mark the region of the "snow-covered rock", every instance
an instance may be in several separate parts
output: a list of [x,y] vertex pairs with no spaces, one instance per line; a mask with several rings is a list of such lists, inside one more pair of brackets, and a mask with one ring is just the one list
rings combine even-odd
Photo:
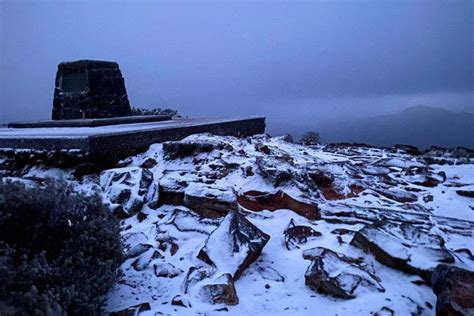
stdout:
[[355,234],[351,244],[373,254],[377,260],[383,264],[407,273],[416,274],[423,278],[429,282],[431,279],[431,273],[439,263],[450,263],[454,262],[454,258],[450,252],[446,249],[444,240],[440,235],[432,233],[420,227],[407,222],[400,225],[387,222],[365,226]]
[[147,169],[136,167],[126,167],[107,170],[101,173],[100,178],[100,184],[104,191],[104,197],[111,203],[113,208],[121,207],[126,214],[133,214],[141,210],[144,204],[156,202],[158,198],[158,188],[156,183],[154,184],[152,172]]
[[204,247],[199,251],[198,258],[213,266],[221,273],[229,273],[234,279],[238,279],[242,274],[244,270],[250,266],[259,256],[270,237],[256,227],[242,215],[237,212],[229,212],[217,229],[213,231],[207,240]]
[[319,247],[303,251],[303,258],[312,261],[305,274],[305,283],[312,289],[318,292],[346,299],[355,298],[358,292],[363,288],[384,292],[385,290],[380,283],[380,279],[371,268],[369,265],[365,264],[360,259],[352,258],[325,248]]

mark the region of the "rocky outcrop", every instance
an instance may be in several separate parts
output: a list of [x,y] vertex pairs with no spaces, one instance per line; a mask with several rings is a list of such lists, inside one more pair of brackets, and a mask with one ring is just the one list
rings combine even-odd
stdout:
[[144,204],[156,202],[158,198],[158,191],[157,184],[153,185],[153,175],[149,170],[136,167],[126,167],[124,168],[109,169],[101,173],[100,178],[100,184],[103,189],[105,198],[110,202],[113,209],[116,210],[120,207],[127,215],[131,215],[140,211]]
[[429,283],[431,279],[431,274],[435,268],[440,263],[449,263],[454,262],[454,258],[444,246],[445,242],[441,236],[435,235],[423,228],[409,223],[396,224],[388,222],[383,222],[365,226],[355,234],[350,244],[374,255],[375,259],[381,263],[388,266],[410,274],[417,274]]
[[352,258],[325,248],[317,247],[303,252],[303,258],[312,261],[305,274],[305,282],[312,290],[322,293],[345,299],[355,298],[358,292],[362,288],[384,292],[385,290],[381,284],[379,279],[369,265],[363,263],[361,259]]
[[227,215],[219,226],[212,233],[207,240],[204,247],[199,251],[198,258],[213,266],[221,273],[228,273],[232,276],[234,280],[238,279],[246,268],[258,258],[264,247],[271,237],[257,228],[240,213],[231,211]]
[[313,220],[320,218],[319,210],[316,204],[309,203],[300,201],[292,197],[284,192],[279,190],[273,193],[254,191],[248,191],[238,196],[237,203],[246,209],[253,211],[257,211],[268,210],[273,211],[279,209],[289,209],[300,215]]
[[442,264],[437,266],[432,275],[431,282],[434,293],[437,295],[436,311],[437,315],[451,316],[474,315],[474,272],[453,266]]
[[184,205],[185,205],[203,217],[209,218],[222,217],[226,215],[228,211],[237,211],[237,204],[236,197],[233,191],[213,188],[202,184],[192,184],[186,188],[184,192]]
[[200,153],[208,153],[214,150],[233,150],[233,148],[230,144],[214,139],[211,137],[204,137],[196,138],[192,136],[180,141],[169,141],[163,143],[163,151],[166,159],[178,159],[182,158],[196,155]]

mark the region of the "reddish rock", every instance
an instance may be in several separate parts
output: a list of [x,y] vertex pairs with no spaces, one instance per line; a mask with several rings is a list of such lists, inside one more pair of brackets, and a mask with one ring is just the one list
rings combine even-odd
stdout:
[[289,250],[293,248],[299,248],[299,245],[306,243],[309,239],[319,237],[322,235],[321,233],[308,226],[296,225],[292,218],[289,224],[284,232],[286,248]]
[[312,220],[319,219],[320,217],[319,208],[314,204],[299,201],[293,198],[284,192],[280,190],[276,192],[271,193],[256,191],[248,191],[237,197],[238,204],[249,210],[259,212],[257,211],[268,210],[273,211],[279,209],[289,209],[300,215]]
[[474,315],[474,272],[460,268],[443,264],[437,266],[432,275],[431,282],[433,290],[437,297],[436,311],[437,315],[451,316]]
[[237,204],[236,197],[233,191],[227,190],[222,190],[205,186],[206,185],[192,184],[185,190],[184,197],[184,205],[188,207],[203,217],[209,218],[213,218],[225,216],[229,210],[237,211]]

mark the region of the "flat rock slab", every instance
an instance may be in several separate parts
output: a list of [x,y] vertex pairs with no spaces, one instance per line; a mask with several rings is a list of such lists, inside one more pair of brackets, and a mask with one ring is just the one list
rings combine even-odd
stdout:
[[265,117],[238,117],[236,118],[182,118],[157,122],[148,122],[112,125],[92,127],[76,127],[0,128],[0,152],[6,152],[14,150],[51,151],[71,152],[87,156],[92,160],[108,160],[115,161],[146,150],[152,144],[172,140],[179,140],[192,134],[201,133],[209,133],[217,135],[226,135],[244,137],[262,133],[265,131]]
[[80,119],[58,120],[31,121],[19,122],[13,122],[8,124],[7,127],[12,128],[33,128],[56,127],[94,127],[103,126],[135,123],[156,122],[162,121],[171,120],[171,117],[166,115],[140,115],[136,116],[131,116],[110,118],[92,119]]

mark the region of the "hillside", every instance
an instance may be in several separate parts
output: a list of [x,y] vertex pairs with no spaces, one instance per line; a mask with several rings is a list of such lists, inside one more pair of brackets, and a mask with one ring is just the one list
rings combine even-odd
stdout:
[[444,109],[424,106],[414,106],[395,114],[351,120],[333,120],[314,127],[314,130],[320,131],[323,141],[327,143],[336,142],[355,142],[381,146],[390,146],[396,144],[408,144],[423,148],[427,148],[433,145],[444,147],[451,147],[462,146],[474,149],[474,114],[466,112],[453,112]]
[[[315,310],[322,315],[434,315],[437,304],[453,304],[449,289],[443,292],[443,300],[438,301],[432,288],[445,288],[435,277],[448,278],[446,264],[474,271],[472,234],[474,227],[474,153],[460,150],[436,150],[420,153],[410,148],[373,148],[345,145],[307,147],[293,143],[286,137],[272,138],[266,135],[240,138],[199,134],[181,140],[152,145],[146,152],[119,162],[114,168],[99,171],[87,165],[66,169],[50,166],[47,159],[35,161],[33,154],[0,157],[0,181],[18,181],[40,186],[49,178],[64,179],[80,193],[98,192],[114,214],[120,219],[121,235],[124,241],[125,259],[121,266],[122,275],[107,297],[105,308],[108,312],[122,311],[121,315],[177,315],[218,314],[227,310],[233,315],[314,315]],[[459,270],[463,277],[472,275],[466,270]]]

